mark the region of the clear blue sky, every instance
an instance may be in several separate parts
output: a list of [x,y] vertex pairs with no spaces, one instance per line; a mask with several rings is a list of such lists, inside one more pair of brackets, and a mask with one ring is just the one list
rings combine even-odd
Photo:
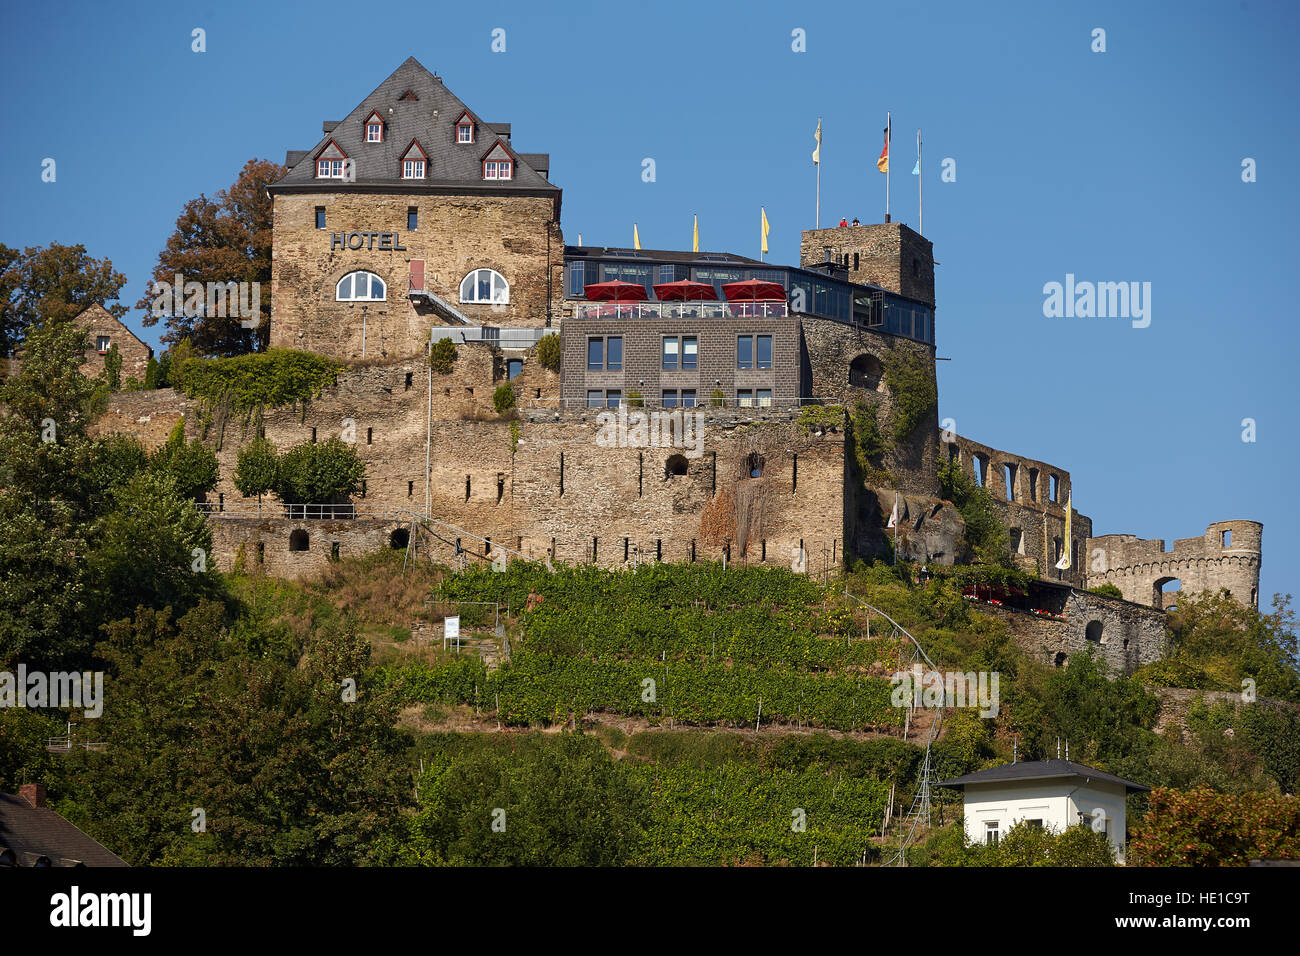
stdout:
[[[7,5],[0,28],[5,149],[0,150],[0,242],[17,247],[80,242],[130,277],[122,301],[135,303],[185,200],[229,186],[244,161],[314,145],[323,119],[340,119],[410,54],[441,74],[450,88],[487,120],[511,122],[517,148],[552,154],[551,180],[564,188],[563,227],[569,242],[629,245],[634,220],[646,247],[689,248],[692,214],[700,215],[702,248],[756,255],[760,204],[772,223],[770,260],[797,264],[799,231],[813,225],[813,127],[823,116],[822,221],[883,219],[884,179],[874,168],[887,108],[894,113],[894,218],[916,225],[915,127],[925,129],[925,233],[936,246],[940,379],[941,413],[972,439],[1063,466],[1074,475],[1074,506],[1094,519],[1094,531],[1173,539],[1200,535],[1210,521],[1246,517],[1265,522],[1262,605],[1277,591],[1300,593],[1292,547],[1300,538],[1295,476],[1300,473],[1300,443],[1287,431],[1300,404],[1294,278],[1299,255],[1297,5],[1289,2],[1020,4],[570,3],[421,4],[238,3]],[[1151,282],[1152,323],[1143,330],[1122,319],[1045,319],[1042,286],[1069,273],[1082,280]],[[1242,158],[1257,160],[1258,182],[1241,182]],[[57,183],[40,181],[43,158],[57,159]],[[956,159],[957,182],[941,182],[939,161]],[[1257,442],[1241,442],[1242,418],[1257,420]],[[205,28],[207,53],[191,52],[192,28]],[[506,29],[506,52],[491,52],[492,29]],[[641,181],[643,158],[656,160],[657,182]],[[1095,27],[1106,30],[1106,53],[1090,51]],[[155,345],[159,329],[143,330],[136,312],[127,321]],[[806,30],[807,52],[792,52],[794,29]]]

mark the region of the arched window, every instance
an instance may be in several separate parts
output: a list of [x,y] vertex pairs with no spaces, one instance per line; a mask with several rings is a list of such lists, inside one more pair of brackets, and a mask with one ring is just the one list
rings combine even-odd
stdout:
[[384,301],[386,297],[386,285],[380,277],[370,272],[358,271],[346,275],[337,283],[336,294],[336,301]]
[[687,475],[688,471],[688,463],[686,458],[681,455],[675,454],[668,457],[666,462],[665,475],[668,478]]
[[509,300],[509,285],[503,276],[494,270],[486,268],[471,271],[460,283],[460,303],[478,303],[507,304]]
[[1085,633],[1085,637],[1087,641],[1098,644],[1106,644],[1106,639],[1103,635],[1103,623],[1099,620],[1092,620],[1087,623]]

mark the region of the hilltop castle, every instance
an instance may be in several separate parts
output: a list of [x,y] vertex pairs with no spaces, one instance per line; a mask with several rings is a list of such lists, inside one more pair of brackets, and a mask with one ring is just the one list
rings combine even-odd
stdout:
[[[1092,520],[1075,510],[1067,544],[1066,509],[1073,487],[1068,470],[940,431],[935,394],[935,285],[932,243],[901,222],[803,231],[798,266],[780,266],[737,255],[566,245],[561,228],[561,189],[551,183],[549,155],[517,150],[508,123],[485,121],[412,57],[340,121],[325,122],[316,145],[287,153],[288,173],[270,188],[274,204],[271,344],[348,359],[351,367],[305,411],[267,410],[261,428],[280,448],[337,435],[351,420],[368,475],[352,520],[291,519],[255,513],[231,483],[242,435],[229,425],[219,452],[222,480],[211,502],[220,561],[229,566],[241,552],[276,573],[297,575],[343,553],[409,544],[412,531],[442,560],[486,559],[493,553],[605,565],[712,559],[790,566],[817,573],[853,555],[886,555],[894,542],[886,523],[898,501],[898,554],[915,562],[952,563],[965,526],[955,507],[940,496],[940,464],[951,460],[992,493],[1017,563],[1041,576],[1044,601],[1073,623],[1056,636],[1058,659],[1088,641],[1129,670],[1158,656],[1163,646],[1163,585],[1177,578],[1189,589],[1226,587],[1242,603],[1256,604],[1262,525],[1247,521],[1222,522],[1166,552],[1162,543],[1120,535],[1092,538]],[[689,457],[670,442],[600,441],[600,420],[611,409],[699,417],[699,447]],[[164,411],[144,392],[115,399],[108,426],[138,430],[143,417],[157,434],[194,404],[178,397]],[[868,408],[881,437],[879,448],[858,448],[867,433],[808,411],[826,403]],[[456,342],[459,357],[449,375],[433,373],[425,359],[431,338]],[[492,392],[507,381],[520,399],[515,427],[493,411]],[[561,336],[559,370],[542,367],[536,345],[551,332]],[[1118,585],[1125,601],[1083,591],[1104,581]]]

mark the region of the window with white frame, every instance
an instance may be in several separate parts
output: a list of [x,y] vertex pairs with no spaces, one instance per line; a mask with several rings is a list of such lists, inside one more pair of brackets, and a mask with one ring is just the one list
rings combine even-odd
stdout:
[[357,271],[344,276],[338,283],[336,289],[336,301],[384,301],[386,297],[386,285],[382,279],[373,273],[365,271]]
[[474,141],[473,136],[473,124],[467,121],[457,124],[457,143],[471,143]]
[[987,821],[985,824],[985,837],[984,842],[989,845],[997,845],[999,841],[999,823],[996,821]]
[[503,160],[497,161],[489,160],[484,163],[484,179],[493,180],[509,180],[513,178],[512,171],[512,162],[508,160]]
[[403,162],[403,168],[402,179],[421,179],[425,178],[425,161],[422,159],[405,159]]
[[371,121],[366,124],[366,141],[373,143],[382,142],[382,137],[383,123],[376,121]]
[[317,178],[330,179],[344,179],[344,159],[321,159],[317,161]]
[[109,336],[105,335],[97,336],[96,343],[96,350],[102,353],[109,350],[111,345]]
[[509,304],[509,284],[501,274],[489,268],[482,268],[470,272],[460,283],[460,302],[465,303],[478,303]]

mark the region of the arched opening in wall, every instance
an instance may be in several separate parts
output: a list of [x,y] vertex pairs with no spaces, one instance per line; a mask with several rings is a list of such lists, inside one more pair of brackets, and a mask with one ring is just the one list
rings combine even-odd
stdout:
[[976,454],[972,456],[972,465],[975,481],[978,486],[982,487],[986,486],[988,475],[989,460],[988,456]]
[[1019,528],[1013,527],[1009,529],[1010,547],[1012,553],[1020,555],[1025,555],[1025,548],[1023,530]]
[[1003,463],[1004,477],[1004,490],[1007,501],[1015,501],[1015,490],[1017,471],[1017,466],[1013,463]]
[[1106,644],[1106,639],[1103,633],[1103,623],[1099,620],[1094,619],[1087,623],[1085,631],[1085,637],[1087,641],[1097,644]]
[[686,475],[688,471],[688,461],[683,455],[675,454],[668,457],[665,468],[665,479],[669,478]]
[[874,356],[867,354],[863,354],[854,358],[850,364],[849,371],[849,383],[851,387],[874,391],[878,389],[884,372],[882,363]]
[[750,478],[758,478],[762,477],[765,466],[765,460],[763,456],[757,453],[751,453],[746,457],[745,466],[745,472],[744,476]]
[[1068,663],[1068,655],[1064,652],[1058,652],[1054,658],[1054,666],[1057,668],[1062,668]]
[[1028,473],[1029,485],[1029,492],[1030,500],[1036,502],[1038,499],[1038,478],[1039,474],[1038,469],[1030,468]]
[[390,548],[396,550],[407,549],[409,542],[409,530],[405,528],[396,528],[390,534]]
[[1165,577],[1157,580],[1153,585],[1152,606],[1159,609],[1170,610],[1176,609],[1182,582],[1178,578]]
[[1049,500],[1053,502],[1059,502],[1060,488],[1060,477],[1052,473],[1049,478]]
[[309,550],[309,537],[308,532],[302,529],[297,529],[291,532],[289,539],[289,550],[292,552],[304,552]]
[[1250,591],[1250,602],[1251,606],[1257,606],[1257,588],[1252,587]]
[[1231,537],[1232,533],[1230,529],[1221,532],[1221,547],[1226,548],[1231,547]]
[[948,461],[951,462],[960,460],[960,453],[959,446],[955,443],[947,443],[948,455]]

